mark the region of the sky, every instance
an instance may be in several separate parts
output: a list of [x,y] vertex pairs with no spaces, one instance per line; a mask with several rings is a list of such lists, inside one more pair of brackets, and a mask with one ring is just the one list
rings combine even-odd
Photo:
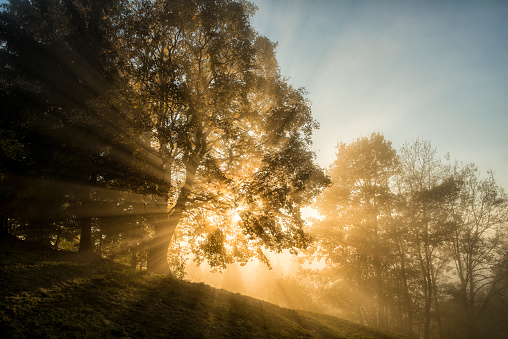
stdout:
[[497,181],[508,193],[508,1],[462,1],[314,0],[252,0],[259,8],[251,23],[259,33],[278,43],[277,56],[282,73],[294,87],[305,87],[312,105],[313,116],[320,124],[320,129],[315,131],[313,139],[318,163],[325,168],[333,161],[339,140],[348,143],[359,137],[367,137],[373,132],[380,132],[398,149],[405,143],[419,138],[429,141],[441,155],[449,153],[451,158],[466,163],[475,163],[483,173],[493,169]]

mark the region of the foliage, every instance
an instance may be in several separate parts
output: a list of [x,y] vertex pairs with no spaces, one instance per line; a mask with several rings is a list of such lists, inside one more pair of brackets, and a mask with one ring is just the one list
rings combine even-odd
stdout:
[[508,208],[506,197],[501,187],[496,184],[493,174],[489,172],[487,178],[481,179],[476,167],[472,165],[466,166],[460,166],[456,164],[453,168],[454,174],[460,182],[459,197],[450,211],[457,225],[450,240],[450,249],[458,282],[451,288],[454,298],[461,309],[459,320],[463,327],[470,337],[476,337],[489,330],[483,324],[492,299],[498,292],[498,286],[503,283],[504,278],[499,276],[500,268],[497,264],[504,254],[503,242],[506,238],[506,227],[508,220],[508,216],[506,212]]

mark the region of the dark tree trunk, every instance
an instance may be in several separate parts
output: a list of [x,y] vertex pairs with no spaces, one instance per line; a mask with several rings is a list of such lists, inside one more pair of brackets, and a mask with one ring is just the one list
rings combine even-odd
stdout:
[[[472,338],[477,338],[478,332],[476,316],[477,314],[475,299],[475,285],[474,276],[471,268],[469,275],[468,297],[466,300],[466,306],[468,317],[467,317],[469,337]],[[470,262],[474,261],[471,258],[469,261]]]
[[[424,297],[424,328],[423,339],[430,339],[431,308],[432,304],[432,283],[430,275],[430,260],[428,254],[427,245],[425,242],[422,247],[418,237],[417,240],[417,248],[422,276],[422,286]],[[424,250],[425,257],[422,256],[422,250]]]
[[81,219],[81,229],[80,244],[79,251],[82,252],[86,252],[91,251],[93,250],[92,237],[92,218],[90,217],[85,217]]
[[132,269],[137,269],[138,262],[137,255],[137,246],[132,246],[130,249],[131,258],[130,263]]
[[401,245],[399,252],[400,253],[401,275],[403,287],[403,310],[406,312],[407,316],[405,327],[405,333],[409,335],[413,335],[413,309],[411,296],[408,285],[406,268],[405,261],[405,252]]
[[183,209],[187,201],[187,192],[183,192],[180,196],[169,217],[159,218],[153,222],[154,224],[154,237],[152,240],[147,259],[147,270],[154,273],[162,274],[166,274],[170,273],[168,261],[168,251],[174,233],[181,219],[183,213]]
[[377,305],[377,326],[380,328],[387,328],[387,321],[385,312],[384,291],[384,285],[383,283],[381,262],[379,244],[379,239],[376,230],[375,242],[375,253],[373,259],[374,270],[376,283]]
[[42,245],[46,247],[52,247],[51,242],[49,237],[49,233],[47,232],[47,228],[43,225],[45,224],[39,224],[38,227],[38,244]]
[[57,238],[56,238],[54,246],[55,250],[58,250],[60,241],[61,233],[61,229],[62,228],[58,227]]
[[155,233],[149,251],[147,259],[147,267],[148,271],[155,273],[162,274],[167,274],[171,271],[169,270],[168,257],[168,252],[172,237],[177,224],[171,225],[168,221],[167,225],[160,224],[155,226]]
[[25,240],[32,243],[37,243],[38,241],[38,228],[34,223],[30,221],[25,225],[29,227],[27,227],[25,235],[26,236]]
[[440,338],[445,338],[443,327],[441,319],[441,313],[438,300],[437,288],[436,279],[434,273],[432,275],[432,280],[433,300],[435,312],[435,317],[438,328]]
[[[82,202],[81,211],[81,230],[79,252],[89,252],[93,251],[94,247],[92,241],[92,216],[95,211],[94,210],[95,206],[94,201],[94,189],[90,188],[84,197]],[[95,186],[97,182],[97,174],[93,170],[89,175],[88,181],[91,187]]]
[[8,224],[8,218],[6,214],[2,213],[0,217],[0,224],[1,222],[0,229],[0,238],[2,237],[6,237],[10,232]]

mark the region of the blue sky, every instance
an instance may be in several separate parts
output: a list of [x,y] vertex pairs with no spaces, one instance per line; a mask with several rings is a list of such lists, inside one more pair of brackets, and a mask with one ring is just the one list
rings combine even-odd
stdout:
[[358,137],[379,131],[398,148],[405,142],[419,137],[429,141],[442,154],[449,153],[453,158],[466,163],[475,162],[482,171],[493,169],[498,182],[508,191],[508,1],[441,1],[335,0],[252,0],[259,8],[251,23],[259,33],[278,43],[277,54],[282,73],[296,87],[304,87],[308,90],[315,118],[322,126],[313,134],[318,163],[325,167],[333,160],[337,141],[349,142]]

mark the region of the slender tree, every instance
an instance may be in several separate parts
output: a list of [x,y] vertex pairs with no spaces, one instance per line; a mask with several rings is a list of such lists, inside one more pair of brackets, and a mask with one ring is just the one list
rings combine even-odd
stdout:
[[503,247],[503,238],[506,234],[506,224],[508,216],[508,208],[505,194],[495,181],[492,173],[485,179],[481,179],[477,169],[474,165],[462,166],[456,165],[452,166],[453,173],[461,183],[459,197],[455,204],[451,206],[451,213],[457,226],[452,235],[450,243],[451,255],[454,262],[456,276],[460,279],[457,287],[456,298],[463,312],[463,320],[464,332],[468,338],[476,338],[481,335],[481,321],[491,299],[496,290],[496,278],[493,264],[501,258]]
[[[386,273],[388,269],[389,245],[387,236],[388,226],[390,222],[393,197],[390,191],[391,180],[396,173],[398,162],[395,151],[381,133],[374,133],[369,137],[359,138],[350,144],[338,143],[336,158],[329,170],[333,185],[320,196],[318,207],[325,220],[319,223],[319,245],[327,259],[329,267],[335,267],[343,282],[357,290],[364,290],[364,295],[373,295],[368,290],[375,290],[374,299],[378,309],[368,322],[374,326],[387,327],[386,300]],[[358,320],[362,321],[364,311],[358,308]],[[372,301],[366,301],[367,305]]]
[[484,308],[484,313],[482,316],[482,331],[479,333],[485,337],[498,339],[505,338],[508,334],[508,329],[506,326],[508,319],[508,256],[506,251],[507,247],[505,243],[503,256],[493,266],[493,270],[495,274],[493,277],[492,291],[489,295],[490,299],[488,304]]
[[446,243],[456,226],[447,209],[452,205],[457,197],[459,189],[457,181],[446,174],[445,168],[438,156],[436,151],[429,142],[416,140],[412,143],[406,143],[400,151],[401,167],[399,182],[400,196],[404,201],[399,212],[405,220],[408,244],[419,267],[420,283],[423,299],[424,328],[423,337],[428,339],[431,335],[431,325],[434,317],[439,330],[442,334],[442,325],[440,317],[438,287],[440,280],[445,278],[443,274],[449,263],[449,257],[445,255],[444,250]]

